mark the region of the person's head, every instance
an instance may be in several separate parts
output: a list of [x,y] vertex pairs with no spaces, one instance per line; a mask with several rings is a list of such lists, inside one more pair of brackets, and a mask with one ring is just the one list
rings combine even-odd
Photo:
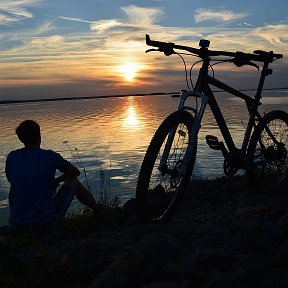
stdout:
[[38,123],[32,120],[26,120],[22,122],[21,122],[19,126],[15,129],[15,131],[19,139],[25,146],[34,145],[40,145],[41,141],[41,138],[40,127]]

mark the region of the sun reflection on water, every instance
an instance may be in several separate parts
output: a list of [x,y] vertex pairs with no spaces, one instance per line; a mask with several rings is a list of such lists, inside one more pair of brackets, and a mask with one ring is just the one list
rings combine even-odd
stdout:
[[123,121],[123,127],[127,129],[127,128],[131,131],[136,131],[136,130],[140,129],[141,125],[141,121],[140,121],[138,113],[136,104],[132,96],[128,98],[127,108],[125,111],[125,115]]
[[132,128],[136,128],[138,126],[139,122],[139,121],[137,117],[137,113],[135,109],[135,107],[131,106],[129,106],[127,112],[127,117],[125,119],[125,125],[128,126]]

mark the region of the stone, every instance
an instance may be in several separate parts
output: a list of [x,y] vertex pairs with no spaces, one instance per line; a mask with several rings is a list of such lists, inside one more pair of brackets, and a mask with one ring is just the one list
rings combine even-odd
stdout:
[[140,288],[184,288],[184,286],[176,282],[162,282],[160,283],[155,283],[143,286]]
[[149,284],[154,282],[167,281],[169,278],[169,274],[165,269],[168,263],[173,262],[180,254],[181,249],[177,241],[170,236],[163,234],[151,234],[144,237],[126,252],[122,255],[110,265],[107,268],[94,282],[89,288],[134,288],[144,284]]

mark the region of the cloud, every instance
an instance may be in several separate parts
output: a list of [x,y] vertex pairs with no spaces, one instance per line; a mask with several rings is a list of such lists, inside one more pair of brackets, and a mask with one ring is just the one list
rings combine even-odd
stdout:
[[134,5],[130,5],[130,6],[120,8],[123,10],[127,17],[130,24],[134,24],[143,26],[147,26],[152,25],[160,21],[160,20],[163,15],[163,11],[158,8],[147,8],[139,7]]
[[[288,28],[286,24],[271,25],[255,28],[241,20],[242,26],[225,28],[214,25],[204,25],[193,27],[182,27],[164,26],[159,21],[165,17],[164,12],[161,8],[150,7],[146,8],[131,5],[119,9],[123,16],[117,18],[97,19],[93,21],[75,17],[60,16],[52,21],[47,21],[33,28],[23,26],[22,29],[8,29],[7,33],[0,34],[0,59],[1,63],[0,78],[4,86],[8,84],[12,87],[10,91],[15,91],[27,83],[32,87],[41,86],[41,84],[52,85],[56,83],[58,88],[52,92],[46,91],[53,96],[61,85],[65,85],[66,93],[76,93],[76,86],[79,87],[78,94],[113,94],[114,89],[119,93],[128,93],[128,89],[139,92],[161,90],[163,86],[172,88],[185,83],[182,62],[175,58],[177,56],[165,57],[158,53],[145,54],[147,47],[145,43],[145,33],[150,34],[153,40],[172,42],[182,45],[197,47],[199,39],[204,38],[211,40],[210,48],[215,50],[240,51],[252,52],[257,49],[271,51],[271,43],[276,46],[272,48],[276,53],[282,53],[286,46],[288,37]],[[199,9],[197,13],[199,22],[204,21],[204,19],[230,21],[244,17],[244,14],[236,14],[230,11],[209,10]],[[119,66],[130,62],[139,64],[143,69],[139,74],[138,82],[128,87],[119,74]],[[72,31],[70,23],[65,21],[70,21],[83,23],[79,31],[75,24]],[[219,65],[216,70],[222,72],[227,68]],[[57,27],[58,19],[62,19],[61,26]],[[212,11],[214,18],[207,14]],[[35,96],[39,94],[37,89]],[[187,57],[187,62],[191,59]]]
[[92,31],[95,31],[99,33],[102,33],[115,28],[123,27],[127,27],[131,26],[126,23],[124,23],[116,19],[110,19],[108,20],[101,20],[93,22],[92,22],[90,26]]
[[1,0],[0,13],[0,25],[8,25],[14,22],[18,22],[27,19],[33,18],[33,14],[29,11],[28,11],[26,7],[30,7],[42,1],[43,0],[12,0],[14,1],[8,0],[3,0],[2,2]]
[[43,47],[50,49],[52,49],[58,46],[63,45],[63,37],[59,35],[53,35],[51,36],[42,38],[38,38],[31,40],[29,44],[31,48],[41,49]]
[[54,26],[54,22],[52,21],[46,21],[42,23],[35,29],[34,29],[32,33],[35,35],[44,34],[51,31],[55,28]]
[[90,21],[79,18],[62,16],[60,16],[57,18],[68,21],[83,23],[87,23],[90,24],[90,29],[93,31],[95,31],[101,34],[102,33],[115,28],[124,27],[129,27],[133,26],[129,24],[117,19],[111,19],[94,21]]
[[16,18],[9,15],[2,13],[0,13],[0,25],[5,25],[12,22],[16,22],[17,20],[18,19],[14,19]]
[[245,17],[248,15],[245,13],[234,13],[233,11],[227,10],[222,10],[213,8],[205,9],[201,8],[194,11],[196,12],[194,18],[196,23],[202,22],[205,21],[220,21],[224,22],[237,20]]
[[259,27],[254,30],[253,34],[260,38],[267,40],[270,43],[274,45],[284,44],[287,45],[288,41],[288,25],[286,24],[278,24],[276,25],[267,25],[263,27]]
[[253,27],[253,25],[249,23],[245,22],[237,24],[241,27]]
[[112,19],[95,21],[91,23],[91,30],[101,33],[105,32],[109,30],[122,28],[133,29],[139,29],[139,28],[143,29],[156,24],[160,19],[163,15],[163,11],[158,8],[148,8],[140,7],[133,5],[125,7],[120,8],[124,13],[126,19],[122,20],[123,19]]
[[76,22],[87,23],[93,23],[90,21],[84,20],[80,18],[70,17],[60,16],[57,18],[64,20]]
[[16,29],[9,29],[4,33],[0,33],[0,48],[2,53],[0,53],[0,60],[2,60],[2,54],[6,55],[5,60],[9,61],[9,56],[7,56],[6,53],[14,55],[14,51],[18,51],[17,53],[21,54],[23,49],[25,49],[27,45],[31,40],[40,38],[49,37],[53,32],[55,28],[54,22],[49,20],[50,21],[45,21],[41,23],[36,27],[19,29],[15,30]]
[[124,19],[103,19],[96,21],[90,21],[79,18],[70,17],[62,16],[58,17],[59,19],[76,22],[86,23],[90,24],[90,29],[100,34],[103,33],[114,30],[119,32],[119,29],[125,29],[130,31],[133,30],[138,30],[139,28],[143,29],[155,25],[159,21],[164,14],[160,8],[150,8],[140,7],[133,5],[128,6],[119,8],[124,12]]

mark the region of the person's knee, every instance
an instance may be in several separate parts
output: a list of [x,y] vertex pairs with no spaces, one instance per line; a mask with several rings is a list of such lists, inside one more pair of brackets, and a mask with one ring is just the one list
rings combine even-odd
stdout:
[[79,180],[76,178],[75,179],[67,180],[64,182],[63,182],[62,186],[68,186],[75,187],[75,188],[79,186],[81,184]]

